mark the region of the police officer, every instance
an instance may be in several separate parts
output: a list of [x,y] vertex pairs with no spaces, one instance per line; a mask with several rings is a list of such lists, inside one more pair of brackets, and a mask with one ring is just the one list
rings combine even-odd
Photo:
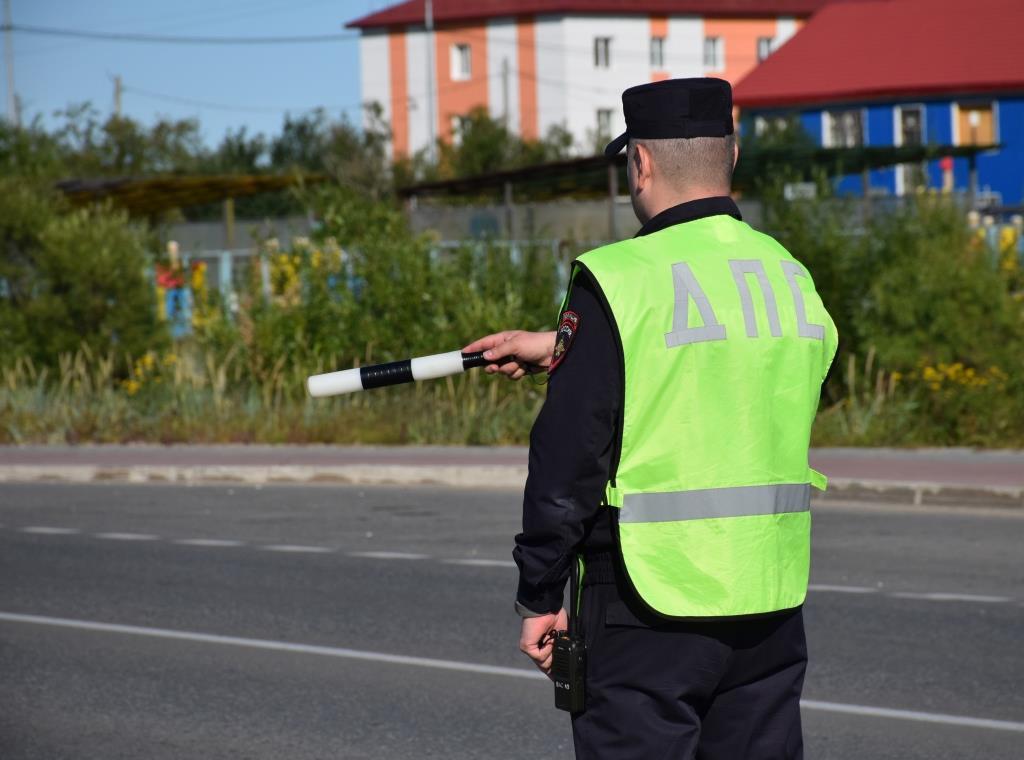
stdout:
[[837,333],[805,269],[778,243],[746,226],[729,194],[737,153],[733,127],[731,88],[724,80],[697,77],[640,85],[622,93],[627,131],[607,145],[606,156],[627,148],[627,173],[632,204],[642,226],[635,238],[587,252],[574,263],[570,290],[555,333],[506,332],[481,338],[466,350],[488,349],[487,359],[515,355],[518,362],[487,368],[519,378],[531,363],[549,367],[548,396],[532,430],[523,519],[513,555],[521,572],[515,608],[523,618],[520,647],[547,673],[551,665],[550,630],[564,628],[563,592],[573,561],[581,554],[585,570],[579,622],[587,646],[586,707],[572,718],[578,758],[682,758],[768,760],[803,756],[799,701],[807,659],[802,612],[809,570],[810,488],[824,486],[824,478],[808,467],[809,437],[822,382],[836,349]]

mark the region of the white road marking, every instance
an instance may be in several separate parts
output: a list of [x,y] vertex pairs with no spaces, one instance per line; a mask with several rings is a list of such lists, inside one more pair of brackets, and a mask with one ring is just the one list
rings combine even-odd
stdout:
[[194,539],[185,539],[175,540],[173,543],[181,545],[207,547],[233,547],[242,546],[243,542],[237,540],[221,539],[209,539],[198,538]]
[[809,700],[801,700],[801,706],[807,709],[868,716],[969,727],[1018,732],[1024,732],[1024,722],[999,720],[897,709]]
[[367,551],[365,552],[349,552],[347,556],[363,558],[379,559],[410,560],[417,560],[430,559],[429,555],[412,553],[380,551]]
[[[886,597],[930,601],[943,601],[996,604],[1013,602],[1014,598],[997,595],[971,594],[951,592],[906,592],[884,591],[880,588],[867,586],[824,584],[809,584],[808,591],[812,592],[858,594],[880,594]],[[424,560],[433,558],[425,554],[387,551],[348,552],[349,557],[386,560]],[[516,567],[512,560],[478,558],[437,559],[443,564],[478,567]],[[333,553],[337,550],[327,547],[283,544],[257,547],[264,550],[286,553]],[[210,547],[232,547],[243,546],[246,542],[230,539],[180,539],[168,541],[180,545]],[[43,535],[71,535],[81,533],[80,529],[45,526],[26,526],[16,529],[20,532]],[[147,534],[110,532],[93,534],[96,538],[129,541],[149,541],[161,539],[158,535]]]
[[447,559],[441,561],[446,564],[481,567],[516,567],[515,562],[508,560],[486,559],[478,559],[468,558],[466,559]]
[[29,526],[18,529],[22,532],[32,534],[53,535],[68,535],[80,533],[80,529],[46,526]]
[[808,590],[814,592],[828,592],[858,594],[882,593],[883,597],[933,601],[957,601],[975,603],[1004,603],[1013,602],[1012,598],[1004,596],[969,594],[950,592],[915,592],[883,591],[879,588],[863,586],[848,586],[824,584],[809,584]]
[[[360,650],[175,630],[40,616],[16,613],[0,612],[0,621],[109,633],[186,641],[365,661],[537,680],[546,680],[546,676],[535,670],[393,654]],[[1024,733],[1024,722],[1020,722],[813,700],[801,700],[803,709],[903,720]]]
[[0,612],[0,621],[34,624],[65,628],[226,645],[257,649],[288,652],[449,670],[523,678],[548,680],[543,674],[536,670],[400,655],[352,649],[294,643],[155,628]]
[[927,593],[905,592],[891,592],[890,596],[898,598],[916,599],[920,599],[932,601],[957,601],[987,603],[1004,603],[1012,601],[1009,597],[999,596],[952,593],[936,592]]

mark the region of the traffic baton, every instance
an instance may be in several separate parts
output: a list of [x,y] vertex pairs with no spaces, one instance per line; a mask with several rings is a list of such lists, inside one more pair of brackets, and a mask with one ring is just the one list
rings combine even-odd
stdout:
[[515,360],[510,356],[494,361],[485,359],[482,351],[467,353],[454,351],[445,353],[315,375],[308,377],[306,383],[308,393],[313,397],[322,397],[344,394],[387,386],[460,374],[472,368],[495,364],[503,364]]

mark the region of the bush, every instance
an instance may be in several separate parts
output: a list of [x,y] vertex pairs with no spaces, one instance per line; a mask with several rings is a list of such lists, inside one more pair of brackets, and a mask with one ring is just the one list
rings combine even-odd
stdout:
[[553,324],[559,297],[557,267],[549,251],[524,250],[516,252],[490,245],[432,254],[429,238],[412,234],[401,211],[387,204],[370,202],[349,191],[335,188],[317,191],[311,201],[323,223],[312,241],[296,241],[290,251],[280,251],[274,243],[265,250],[271,272],[271,298],[263,298],[258,266],[251,267],[248,290],[242,297],[237,321],[215,320],[197,331],[196,340],[200,345],[226,351],[237,344],[255,380],[269,376],[279,361],[314,370],[454,350],[482,334],[514,325],[537,329]]
[[[11,292],[0,299],[0,337],[7,352],[0,373],[0,442],[76,441],[422,443],[523,443],[545,390],[530,380],[514,384],[483,377],[481,373],[330,399],[307,399],[303,381],[308,374],[457,348],[484,333],[513,326],[539,330],[552,326],[559,297],[559,262],[545,249],[515,251],[485,243],[437,252],[428,237],[412,234],[400,209],[341,188],[320,188],[306,199],[322,222],[312,240],[297,240],[283,248],[271,240],[261,252],[270,272],[269,293],[264,292],[259,258],[255,258],[234,304],[206,286],[202,265],[189,272],[194,301],[193,336],[172,346],[154,316],[152,287],[142,277],[144,235],[111,210],[71,211],[44,193],[7,182],[0,197],[1,274]],[[961,213],[942,199],[926,197],[890,212],[862,218],[859,205],[840,200],[768,204],[770,229],[809,269],[840,330],[840,352],[814,432],[815,444],[1024,446],[1024,332],[1020,300],[1012,294],[1020,274],[967,230]]]
[[867,215],[860,201],[829,198],[824,201],[785,203],[776,197],[767,204],[768,228],[808,268],[839,330],[840,348],[825,392],[825,407],[814,432],[818,444],[1011,446],[1024,444],[1024,305],[1015,290],[1017,269],[1001,265],[1000,252],[988,250],[982,238],[969,232],[963,211],[947,198],[930,194],[908,199],[897,207]]
[[146,278],[145,231],[129,222],[126,214],[105,207],[72,210],[59,198],[28,183],[8,179],[0,181],[0,280],[4,285],[0,306],[0,341],[5,347],[3,362],[25,355],[41,366],[56,366],[60,355],[77,351],[83,344],[95,354],[137,355],[166,343],[166,335],[157,318],[153,288]]
[[329,399],[309,399],[303,386],[306,375],[359,364],[453,350],[484,333],[514,325],[541,329],[554,323],[558,300],[556,263],[548,250],[517,253],[491,245],[432,255],[428,238],[412,235],[397,208],[367,202],[344,190],[319,191],[314,200],[324,224],[314,241],[296,241],[288,251],[269,243],[264,252],[270,271],[270,294],[264,296],[258,260],[252,267],[236,313],[192,273],[196,319],[194,335],[170,352],[157,349],[137,353],[123,380],[112,377],[109,357],[85,349],[63,357],[59,382],[31,362],[21,362],[5,371],[0,381],[0,443],[65,440],[193,442],[283,442],[507,444],[523,441],[543,399],[543,388],[531,381],[513,384],[487,378],[477,372],[454,378]]

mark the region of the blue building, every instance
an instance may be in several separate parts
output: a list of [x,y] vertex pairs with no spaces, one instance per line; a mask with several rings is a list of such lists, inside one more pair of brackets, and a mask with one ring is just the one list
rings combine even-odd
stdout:
[[[1019,0],[854,0],[826,5],[789,41],[736,85],[735,96],[744,133],[757,132],[774,123],[789,124],[795,117],[807,132],[824,147],[940,145],[945,146],[999,146],[976,155],[976,187],[972,188],[969,158],[948,158],[872,171],[868,179],[872,194],[904,195],[922,187],[977,193],[978,205],[1024,205],[1024,56],[1020,33],[1024,26],[1024,3]],[[839,192],[862,193],[863,179],[859,176],[838,179]]]

